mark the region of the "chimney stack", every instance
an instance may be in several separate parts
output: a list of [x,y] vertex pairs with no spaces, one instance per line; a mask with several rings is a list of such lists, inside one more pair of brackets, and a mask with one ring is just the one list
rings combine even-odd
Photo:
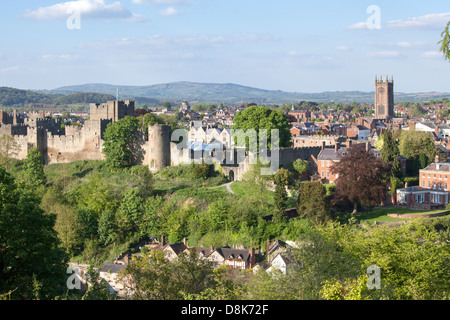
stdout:
[[161,237],[161,245],[164,246],[165,244],[165,238],[163,234]]
[[349,138],[349,140],[347,140],[347,148],[351,148],[352,144],[352,142]]
[[367,142],[366,145],[366,152],[369,152],[371,148],[371,146],[370,142]]
[[187,248],[187,239],[186,238],[187,237],[183,238],[183,243]]
[[336,142],[335,147],[335,152],[339,152],[338,151],[340,148],[340,142]]
[[324,140],[322,143],[322,150],[324,150],[326,145],[326,143]]

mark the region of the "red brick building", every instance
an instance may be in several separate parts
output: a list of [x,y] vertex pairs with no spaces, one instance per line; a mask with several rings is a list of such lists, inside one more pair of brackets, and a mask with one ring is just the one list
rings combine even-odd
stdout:
[[427,209],[444,207],[449,203],[450,185],[450,163],[440,163],[438,158],[436,162],[421,170],[419,174],[419,187],[407,187],[403,189],[397,190],[397,199],[398,203],[407,205],[410,207],[426,208]]

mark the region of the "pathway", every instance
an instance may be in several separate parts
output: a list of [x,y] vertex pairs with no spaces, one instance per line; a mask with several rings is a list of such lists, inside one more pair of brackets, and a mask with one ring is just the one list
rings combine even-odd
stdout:
[[231,184],[234,182],[231,182],[227,183],[223,185],[215,187],[211,187],[210,189],[214,189],[224,187],[226,187],[227,191],[232,194],[234,194],[234,192],[231,188]]

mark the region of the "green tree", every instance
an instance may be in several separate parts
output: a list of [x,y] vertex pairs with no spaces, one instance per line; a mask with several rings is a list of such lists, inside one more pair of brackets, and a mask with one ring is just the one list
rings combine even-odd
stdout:
[[298,214],[302,217],[308,218],[316,222],[322,222],[328,220],[330,217],[329,205],[327,200],[325,188],[321,182],[305,182],[300,185],[298,193],[297,208]]
[[108,124],[104,134],[104,145],[103,152],[106,158],[106,163],[112,168],[122,168],[132,166],[134,145],[136,139],[139,125],[139,120],[136,118],[127,116],[121,120]]
[[287,195],[286,187],[292,183],[292,176],[289,170],[283,169],[285,168],[280,168],[274,177],[275,187],[274,202],[275,206],[274,219],[275,222],[280,222],[284,220],[285,211],[286,207],[286,202],[288,198],[288,193]]
[[444,30],[441,35],[442,39],[442,40],[437,43],[440,44],[441,44],[441,46],[440,50],[443,54],[445,59],[449,61],[450,61],[450,22],[449,22]]
[[387,180],[390,174],[390,165],[385,163],[380,159],[375,158],[371,153],[366,151],[363,147],[357,145],[350,148],[347,154],[337,163],[332,168],[333,174],[338,174],[338,178],[336,181],[336,188],[332,205],[347,199],[354,205],[354,212],[357,212],[358,206],[363,204],[368,205],[375,203],[379,204],[385,199],[387,190],[386,185]]
[[60,246],[60,241],[54,228],[56,219],[55,214],[46,214],[39,206],[40,200],[26,191],[19,189],[14,180],[4,169],[0,167],[0,293],[6,293],[10,291],[14,291],[11,296],[15,299],[51,299],[65,292],[66,267],[67,257],[64,251]]
[[309,168],[309,162],[305,160],[299,159],[298,159],[293,162],[293,168],[301,175],[307,172],[308,172]]
[[[418,131],[405,131],[403,130],[400,135],[399,148],[400,154],[407,158],[407,163],[409,167],[409,175],[417,175],[420,169],[425,167],[433,161],[435,157],[437,151],[434,144],[434,141],[431,134],[429,133]],[[425,154],[422,157],[422,161],[420,161],[421,154]],[[425,161],[424,156],[426,156],[426,161]]]
[[121,202],[121,204],[116,214],[116,219],[120,234],[123,235],[131,231],[137,231],[140,222],[142,217],[144,200],[140,195],[138,188],[132,188],[126,192]]
[[114,211],[107,209],[102,213],[98,222],[98,231],[99,239],[103,245],[107,245],[112,244],[118,237],[118,231],[119,233],[118,227],[116,223],[116,216]]
[[42,155],[36,147],[30,149],[26,157],[23,162],[24,168],[25,179],[29,185],[35,188],[42,185],[46,185],[46,177],[44,171],[44,164],[43,160]]
[[267,129],[267,147],[271,148],[272,144],[271,135],[271,130],[279,130],[279,147],[290,147],[292,143],[291,141],[290,124],[286,115],[282,111],[276,110],[272,110],[266,107],[253,106],[237,113],[233,120],[234,125],[233,128],[236,132],[237,143],[243,146],[240,142],[241,137],[238,130],[242,130],[245,134],[249,130],[255,130],[256,136],[256,145],[249,145],[248,142],[244,145],[252,150],[257,150],[260,142],[259,130]]
[[[368,267],[374,265],[381,269],[381,290],[373,290],[369,293],[371,299],[408,300],[414,300],[449,299],[450,279],[448,261],[450,257],[449,247],[445,242],[449,235],[441,234],[436,223],[426,222],[422,219],[416,219],[411,222],[394,227],[386,225],[368,229],[356,229],[349,225],[330,223],[317,229],[328,243],[333,243],[341,252],[353,255],[355,260],[360,262],[360,275],[366,272]],[[350,278],[355,279],[360,276]]]
[[270,183],[270,176],[266,176],[261,173],[263,166],[258,160],[258,163],[250,166],[249,170],[246,171],[243,176],[243,181],[247,189],[255,193],[259,196],[260,200],[261,207],[264,208],[264,202],[263,197]]
[[166,260],[163,253],[155,250],[151,251],[149,257],[144,259],[133,260],[123,272],[122,277],[128,281],[134,290],[133,299],[140,300],[181,300],[194,295],[199,295],[209,288],[214,288],[216,284],[214,280],[214,270],[211,262],[204,259],[200,259],[195,249],[191,249],[188,253],[183,253],[179,255],[177,260],[173,262]]
[[103,211],[107,209],[115,210],[118,206],[118,200],[116,194],[112,188],[100,174],[96,172],[91,175],[89,181],[85,182],[71,192],[73,203],[80,209],[86,209],[92,212],[97,220]]
[[397,177],[402,177],[403,173],[400,162],[399,157],[400,157],[400,153],[397,141],[393,140],[392,132],[388,130],[383,136],[383,145],[381,151],[381,160],[386,163],[391,163],[391,175]]

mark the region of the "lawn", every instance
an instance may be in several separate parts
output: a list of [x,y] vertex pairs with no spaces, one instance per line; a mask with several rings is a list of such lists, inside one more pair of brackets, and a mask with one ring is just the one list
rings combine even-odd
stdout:
[[[366,222],[370,224],[377,222],[396,222],[401,221],[410,220],[412,219],[401,218],[397,218],[389,217],[388,214],[409,215],[422,215],[438,213],[445,211],[448,211],[444,209],[428,211],[424,210],[415,210],[407,208],[382,208],[384,209],[371,210],[364,212],[358,213],[356,217],[362,222]],[[446,215],[441,218],[450,218],[450,214]]]

